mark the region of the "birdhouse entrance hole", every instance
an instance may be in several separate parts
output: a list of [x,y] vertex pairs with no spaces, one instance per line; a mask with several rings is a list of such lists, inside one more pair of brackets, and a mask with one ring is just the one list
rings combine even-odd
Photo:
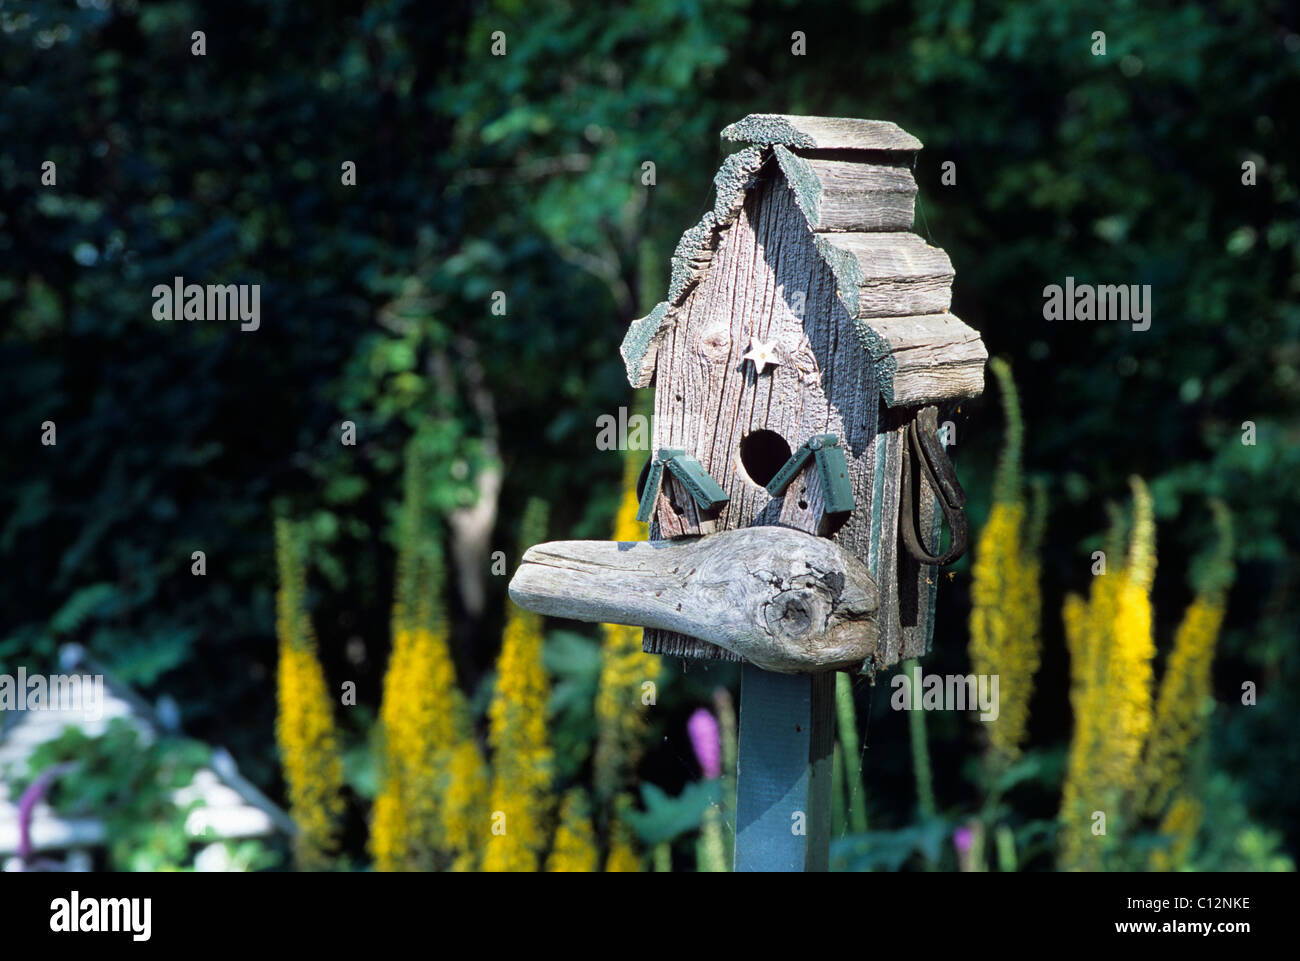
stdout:
[[766,429],[759,429],[748,434],[740,441],[739,452],[741,464],[745,473],[751,481],[761,487],[766,486],[776,475],[790,458],[792,453],[789,445],[780,434]]

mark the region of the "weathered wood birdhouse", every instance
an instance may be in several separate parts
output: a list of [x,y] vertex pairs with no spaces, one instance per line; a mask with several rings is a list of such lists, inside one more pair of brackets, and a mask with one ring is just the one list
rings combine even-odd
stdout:
[[[655,540],[762,525],[780,525],[829,537],[864,564],[878,586],[877,644],[860,665],[869,672],[927,651],[935,592],[940,513],[949,513],[958,552],[965,540],[960,491],[935,430],[935,413],[924,409],[981,393],[987,353],[977,333],[949,312],[954,271],[947,254],[911,232],[917,188],[909,166],[922,143],[891,122],[753,114],[723,130],[723,139],[748,145],[727,157],[715,178],[716,202],[676,246],[667,299],[630,327],[621,349],[633,387],[655,386],[654,461],[666,463],[644,473],[643,515]],[[734,652],[680,633],[647,628],[643,649],[661,654],[738,659]],[[689,469],[716,483],[711,500],[698,495]],[[691,468],[673,470],[672,451]]]
[[[965,548],[964,496],[938,434],[938,406],[981,393],[986,352],[977,333],[948,312],[954,271],[947,255],[910,232],[917,188],[908,165],[921,143],[890,122],[753,114],[723,131],[723,139],[747,144],[726,159],[715,179],[716,203],[677,245],[667,299],[631,325],[621,349],[632,385],[655,388],[654,450],[641,480],[640,519],[651,522],[649,543],[559,541],[530,547],[509,586],[514,601],[543,614],[643,626],[645,651],[686,657],[742,660],[735,861],[736,870],[822,870],[828,863],[835,670],[878,670],[927,650],[939,567]],[[940,549],[943,518],[950,528],[949,547]]]

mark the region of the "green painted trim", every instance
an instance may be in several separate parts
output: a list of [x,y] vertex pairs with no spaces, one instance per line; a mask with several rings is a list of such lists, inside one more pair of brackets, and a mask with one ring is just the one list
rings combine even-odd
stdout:
[[884,466],[887,454],[887,446],[888,432],[876,433],[873,442],[873,451],[874,461],[872,483],[873,488],[871,512],[870,541],[868,568],[873,577],[879,578],[879,549],[883,516],[883,505],[885,478]]
[[686,295],[698,281],[692,263],[706,250],[710,249],[715,231],[718,225],[714,213],[710,210],[704,216],[701,221],[690,228],[681,236],[671,259],[671,272],[667,300],[673,306],[679,305]]
[[[869,572],[879,583],[879,548],[883,523],[883,505],[885,474],[884,465],[887,449],[887,433],[877,433],[873,440],[873,465],[869,544],[866,562]],[[874,674],[877,668],[872,658],[868,658],[861,667],[861,673]]]
[[842,448],[834,444],[826,444],[815,449],[815,457],[822,486],[824,514],[851,513],[855,508],[855,499],[849,479],[846,458]]
[[783,116],[777,115],[751,114],[739,121],[733,123],[724,128],[720,135],[721,139],[767,145],[780,144],[798,148],[811,148],[815,146],[815,139],[797,130]]
[[653,519],[662,481],[663,463],[657,459],[653,459],[650,466],[646,484],[639,502],[636,518],[639,523],[648,523]]
[[729,226],[741,212],[748,189],[755,183],[756,176],[766,159],[764,150],[754,145],[740,150],[726,157],[713,180],[715,190],[714,219],[719,227]]
[[765,488],[770,497],[780,497],[785,491],[804,466],[812,452],[808,444],[804,443],[798,447]]
[[666,448],[659,451],[659,460],[687,490],[701,510],[708,511],[714,510],[729,501],[729,496],[708,473],[697,459],[679,450],[671,450]]

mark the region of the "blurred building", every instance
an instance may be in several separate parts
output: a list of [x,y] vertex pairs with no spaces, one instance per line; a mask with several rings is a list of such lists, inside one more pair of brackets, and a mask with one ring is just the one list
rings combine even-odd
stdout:
[[[0,710],[0,863],[6,871],[43,870],[87,871],[103,864],[107,835],[105,822],[92,814],[78,817],[60,817],[43,797],[30,806],[27,817],[27,841],[23,840],[23,813],[12,780],[41,773],[28,767],[36,748],[61,736],[70,726],[93,738],[103,734],[114,720],[122,719],[134,727],[143,748],[161,737],[178,734],[179,714],[174,701],[164,697],[154,708],[92,661],[79,645],[71,644],[60,651],[60,669],[67,674],[103,676],[103,685],[93,712],[73,704],[46,704],[34,709]],[[223,748],[211,748],[208,763],[197,771],[189,785],[175,792],[174,801],[182,808],[198,803],[185,819],[185,831],[194,838],[196,870],[227,870],[225,842],[293,834],[293,820],[240,774],[232,756]]]

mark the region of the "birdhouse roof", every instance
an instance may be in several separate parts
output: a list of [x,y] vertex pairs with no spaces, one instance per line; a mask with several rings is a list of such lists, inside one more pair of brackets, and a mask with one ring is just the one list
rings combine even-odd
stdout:
[[917,186],[907,163],[909,154],[921,148],[921,142],[891,122],[858,119],[754,114],[723,129],[722,139],[748,144],[727,157],[714,179],[715,207],[683,234],[674,253],[667,297],[646,316],[631,323],[621,348],[631,385],[645,388],[653,379],[658,345],[692,290],[706,277],[710,263],[764,166],[773,162],[792,191],[820,256],[834,276],[838,296],[876,372],[883,398],[889,406],[932,403],[982,393],[985,350],[978,333],[948,312],[954,271],[946,253],[910,232]]
[[752,114],[722,130],[721,137],[725,140],[736,141],[763,146],[782,145],[788,148],[827,150],[891,150],[914,151],[922,148],[922,142],[892,122],[862,119],[768,114]]

